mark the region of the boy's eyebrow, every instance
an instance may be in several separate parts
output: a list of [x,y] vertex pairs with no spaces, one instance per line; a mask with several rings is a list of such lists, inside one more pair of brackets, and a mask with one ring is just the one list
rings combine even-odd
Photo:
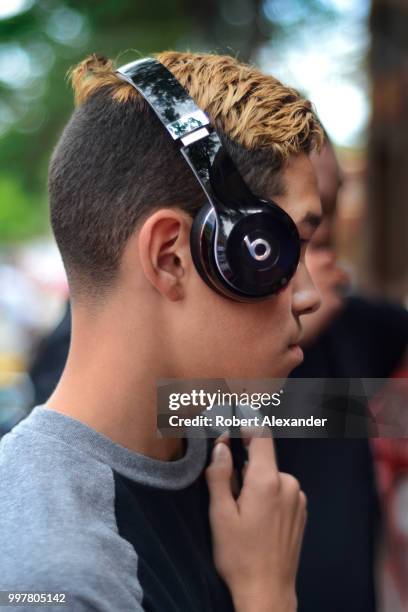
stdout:
[[322,215],[314,213],[313,213],[309,211],[304,216],[298,223],[298,225],[308,225],[314,230],[319,226],[322,220]]

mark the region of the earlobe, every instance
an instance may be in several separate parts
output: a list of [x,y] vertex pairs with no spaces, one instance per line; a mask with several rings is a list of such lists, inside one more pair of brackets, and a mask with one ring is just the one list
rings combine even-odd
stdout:
[[178,301],[184,297],[186,264],[186,245],[188,248],[189,234],[189,229],[184,215],[176,210],[161,209],[148,218],[140,230],[139,239],[139,256],[145,276],[161,295],[172,301]]

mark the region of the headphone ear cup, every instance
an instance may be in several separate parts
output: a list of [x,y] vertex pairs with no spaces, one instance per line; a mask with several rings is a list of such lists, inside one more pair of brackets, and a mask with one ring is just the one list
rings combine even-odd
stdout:
[[203,205],[194,218],[190,234],[190,248],[194,265],[202,280],[213,290],[225,297],[240,301],[251,302],[270,297],[287,285],[297,268],[300,255],[300,242],[297,228],[292,219],[276,204],[271,201],[259,201],[258,210],[243,215],[237,220],[227,216],[231,227],[228,235],[223,242],[217,230],[217,216],[213,205],[208,202]]
[[190,248],[193,261],[197,271],[206,284],[213,290],[215,289],[214,283],[211,282],[211,260],[216,228],[216,219],[214,209],[208,201],[200,209],[194,218],[190,234]]

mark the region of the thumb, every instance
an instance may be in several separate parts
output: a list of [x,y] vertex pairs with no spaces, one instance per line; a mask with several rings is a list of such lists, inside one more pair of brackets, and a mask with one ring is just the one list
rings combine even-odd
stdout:
[[235,506],[235,501],[232,494],[231,487],[231,480],[233,468],[232,456],[229,447],[223,442],[219,442],[214,446],[212,454],[212,459],[210,464],[206,471],[206,475],[210,498],[210,504],[213,510],[222,506],[224,507],[232,505]]

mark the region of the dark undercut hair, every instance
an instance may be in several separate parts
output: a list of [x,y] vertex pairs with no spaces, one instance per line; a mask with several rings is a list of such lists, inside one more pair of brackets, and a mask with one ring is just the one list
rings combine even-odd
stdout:
[[[52,228],[66,268],[72,299],[79,296],[100,297],[114,286],[121,258],[126,244],[139,222],[160,207],[178,207],[193,216],[205,200],[204,193],[174,143],[150,108],[133,87],[119,78],[111,61],[94,55],[81,62],[71,73],[77,106],[58,143],[51,160],[49,174],[49,191]],[[310,151],[321,146],[324,134],[309,102],[273,78],[228,56],[202,55],[188,53],[166,52],[155,56],[172,71],[200,107],[208,113],[225,146],[251,189],[260,197],[271,197],[282,191],[281,169],[290,155]]]

